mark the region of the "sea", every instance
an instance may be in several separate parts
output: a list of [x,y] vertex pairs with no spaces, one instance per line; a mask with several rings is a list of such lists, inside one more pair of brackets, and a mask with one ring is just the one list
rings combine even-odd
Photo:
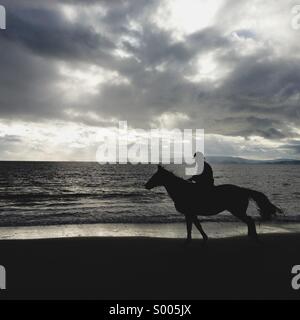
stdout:
[[[151,190],[146,190],[144,186],[147,181],[156,171],[156,165],[133,165],[129,164],[109,165],[103,165],[93,162],[10,162],[0,162],[0,227],[35,226],[77,225],[92,224],[124,224],[128,225],[149,224],[166,224],[179,223],[183,221],[183,216],[177,213],[171,200],[162,186]],[[272,202],[283,209],[284,214],[276,217],[276,221],[283,222],[300,222],[299,202],[300,198],[300,165],[267,164],[212,164],[216,185],[228,183],[264,192]],[[211,223],[221,223],[232,222],[236,220],[227,211],[218,215],[202,219]],[[256,219],[258,215],[254,204],[250,204],[248,213]],[[169,169],[174,171],[174,167]]]

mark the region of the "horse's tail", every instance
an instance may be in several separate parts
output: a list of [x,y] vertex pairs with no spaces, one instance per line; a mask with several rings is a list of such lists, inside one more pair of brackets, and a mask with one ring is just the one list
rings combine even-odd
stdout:
[[274,215],[275,217],[277,213],[283,213],[283,210],[277,207],[273,204],[269,200],[266,195],[261,192],[249,189],[246,189],[249,195],[249,199],[253,199],[256,204],[258,208],[259,213],[262,218],[263,221],[267,221],[271,220]]

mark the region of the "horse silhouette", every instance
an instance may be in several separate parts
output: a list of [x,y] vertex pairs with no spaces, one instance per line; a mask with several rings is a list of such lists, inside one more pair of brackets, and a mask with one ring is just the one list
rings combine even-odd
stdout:
[[192,239],[192,224],[194,224],[201,234],[205,242],[209,239],[204,231],[197,216],[210,216],[215,215],[226,210],[246,224],[248,228],[248,236],[254,240],[258,240],[255,223],[253,219],[246,213],[250,199],[254,200],[258,208],[258,210],[263,221],[271,220],[277,213],[282,213],[282,210],[271,203],[267,197],[261,192],[229,184],[215,186],[206,191],[204,187],[200,187],[196,184],[183,179],[175,175],[158,164],[158,170],[149,180],[144,187],[149,190],[155,187],[164,186],[174,203],[176,210],[185,216],[187,231],[187,235],[186,244],[190,243]]

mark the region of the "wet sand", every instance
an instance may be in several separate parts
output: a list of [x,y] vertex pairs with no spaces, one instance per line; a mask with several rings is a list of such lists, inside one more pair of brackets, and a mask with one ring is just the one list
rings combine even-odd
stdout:
[[254,243],[244,236],[210,240],[207,246],[203,246],[201,240],[194,240],[190,247],[184,247],[182,239],[127,237],[102,237],[26,240],[0,240],[0,264],[6,267],[7,275],[7,291],[0,291],[0,298],[51,299],[192,299],[300,299],[300,291],[293,290],[291,286],[291,270],[293,265],[300,264],[300,235],[296,233],[273,234],[260,235],[264,244]]
[[[69,238],[84,237],[126,237],[185,238],[186,236],[186,228],[185,223],[140,223],[136,224],[130,223],[106,223],[104,224],[74,224],[66,225],[36,226],[0,227],[0,240],[13,239],[19,240],[24,239]],[[245,224],[238,222],[212,222],[206,221],[202,223],[204,229],[210,238],[224,238],[236,236],[246,235],[247,229]],[[258,234],[267,233],[279,233],[300,232],[300,223],[295,223],[279,222],[275,222],[261,223],[257,222],[256,226]],[[194,226],[193,231],[193,238],[202,238]]]

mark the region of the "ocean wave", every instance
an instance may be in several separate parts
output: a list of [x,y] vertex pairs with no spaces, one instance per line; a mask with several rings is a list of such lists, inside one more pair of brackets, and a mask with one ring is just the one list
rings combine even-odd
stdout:
[[[111,214],[93,215],[85,215],[80,213],[76,214],[72,213],[53,213],[44,216],[42,215],[38,218],[34,215],[22,216],[9,214],[7,217],[0,215],[0,227],[19,226],[44,226],[55,225],[86,224],[104,224],[108,223],[121,224],[125,223],[128,224],[149,224],[178,223],[182,223],[185,221],[183,216],[175,214],[167,216],[159,215],[154,215],[150,216],[144,215],[139,215],[121,214],[115,215]],[[208,222],[213,223],[228,223],[239,222],[239,220],[234,217],[227,215],[218,215],[220,216],[200,217],[200,220],[204,223]],[[275,217],[272,221],[272,223],[300,223],[300,215],[295,215],[293,216],[281,216]],[[258,223],[264,224],[259,217],[254,217],[254,220]]]
[[151,194],[144,192],[98,192],[94,193],[61,193],[57,194],[45,193],[36,193],[14,194],[0,194],[0,201],[5,202],[5,201],[28,202],[32,201],[33,202],[49,200],[62,200],[86,198],[108,199],[117,198],[133,198],[138,197],[149,198],[153,199],[154,196],[159,197],[165,197],[165,194],[158,194],[160,193]]

